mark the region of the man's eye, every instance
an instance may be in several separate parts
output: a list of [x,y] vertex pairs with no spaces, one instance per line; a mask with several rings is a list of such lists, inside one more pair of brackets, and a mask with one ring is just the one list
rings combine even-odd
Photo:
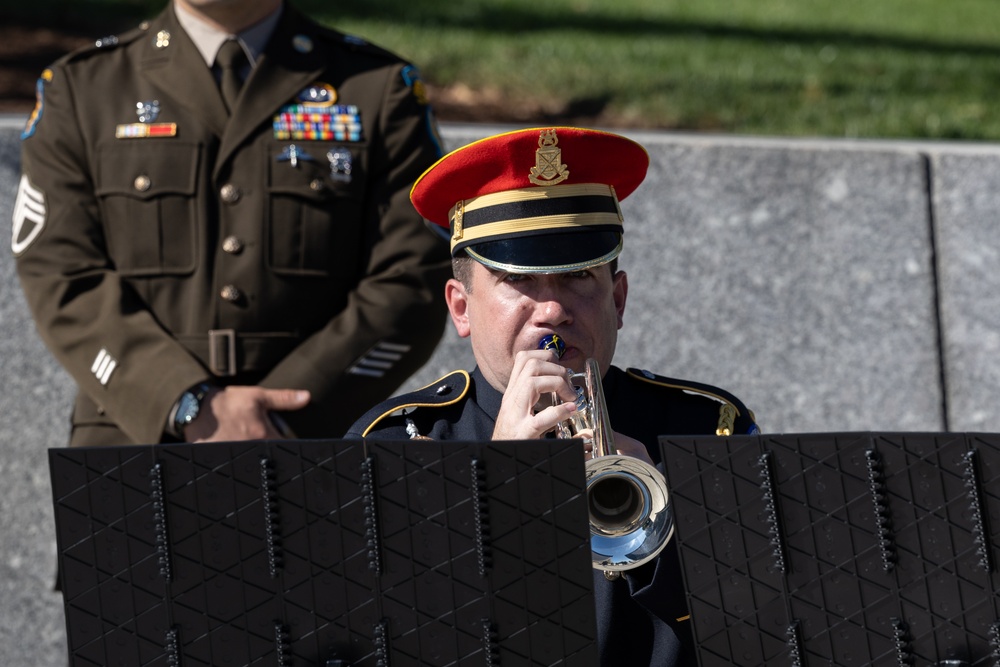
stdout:
[[528,279],[528,275],[508,273],[504,277],[505,282],[515,283],[522,282]]
[[578,271],[573,271],[566,274],[568,278],[585,278],[590,276],[592,274],[586,270],[580,270]]

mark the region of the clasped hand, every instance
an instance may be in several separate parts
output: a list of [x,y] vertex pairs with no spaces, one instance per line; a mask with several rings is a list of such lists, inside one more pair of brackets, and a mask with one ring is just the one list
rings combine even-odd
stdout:
[[305,407],[311,398],[308,390],[270,389],[254,386],[228,386],[223,388],[214,388],[206,395],[201,412],[184,430],[184,439],[189,442],[229,441],[259,439],[280,439],[288,436],[279,431],[271,417],[272,412],[296,410]]

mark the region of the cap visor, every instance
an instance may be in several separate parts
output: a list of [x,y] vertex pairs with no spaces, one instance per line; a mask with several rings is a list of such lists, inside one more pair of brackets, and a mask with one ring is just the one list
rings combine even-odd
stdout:
[[464,248],[470,257],[490,268],[511,273],[558,273],[584,269],[607,263],[616,258],[622,249],[622,233],[611,231],[594,231],[568,234],[537,234],[474,244]]

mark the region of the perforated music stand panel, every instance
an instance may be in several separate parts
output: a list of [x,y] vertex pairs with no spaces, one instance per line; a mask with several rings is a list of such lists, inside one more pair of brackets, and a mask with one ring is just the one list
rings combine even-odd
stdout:
[[596,665],[596,633],[583,464],[578,447],[557,440],[525,443],[480,443],[308,441],[63,449],[49,450],[71,665],[83,667],[120,665],[168,667],[265,665],[322,667],[393,665]]
[[731,437],[661,438],[693,628],[701,667],[721,665],[933,665],[952,659],[955,665],[1000,665],[1000,606],[997,561],[1000,525],[1000,435],[939,433],[838,433]]

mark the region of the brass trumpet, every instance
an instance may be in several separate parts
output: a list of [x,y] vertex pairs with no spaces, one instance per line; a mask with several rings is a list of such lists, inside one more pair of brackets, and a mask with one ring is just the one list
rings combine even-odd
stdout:
[[[621,572],[643,565],[656,557],[673,536],[674,525],[665,478],[655,467],[640,459],[618,453],[615,447],[598,364],[595,359],[587,359],[583,373],[569,373],[569,380],[577,392],[577,412],[556,427],[560,438],[580,438],[592,444],[592,455],[586,466],[586,476],[593,567],[604,572],[606,578],[613,580],[621,576]],[[540,340],[539,349],[554,349],[561,358],[566,346],[558,336],[550,335]],[[553,395],[553,403],[560,401]]]

